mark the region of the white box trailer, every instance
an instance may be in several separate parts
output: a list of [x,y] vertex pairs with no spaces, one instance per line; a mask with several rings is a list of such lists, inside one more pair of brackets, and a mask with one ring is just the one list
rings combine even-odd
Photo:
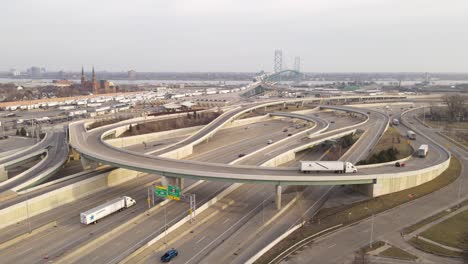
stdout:
[[417,139],[416,138],[416,133],[410,130],[408,131],[407,132],[407,138],[413,140]]
[[120,211],[133,205],[137,202],[132,198],[127,196],[123,196],[112,200],[105,203],[87,211],[80,214],[80,219],[81,223],[87,225],[91,223],[95,223],[99,220],[115,212]]
[[420,146],[417,151],[417,155],[420,157],[426,157],[426,156],[428,152],[428,145],[426,144],[424,144]]
[[316,172],[322,172],[320,171],[339,173],[356,173],[357,169],[352,163],[344,161],[300,161],[300,170],[305,173]]

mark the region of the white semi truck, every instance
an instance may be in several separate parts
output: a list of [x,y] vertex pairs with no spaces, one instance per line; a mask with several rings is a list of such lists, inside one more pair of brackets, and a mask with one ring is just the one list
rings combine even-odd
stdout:
[[323,172],[345,173],[356,173],[357,169],[352,163],[344,161],[300,161],[300,170],[305,173],[316,172],[320,172],[325,171]]
[[87,224],[95,223],[99,220],[115,212],[120,211],[136,204],[136,201],[132,198],[127,196],[123,196],[112,200],[105,203],[87,211],[80,214],[80,219],[82,224]]
[[417,155],[420,157],[426,157],[426,156],[428,152],[428,145],[424,144],[420,146],[417,151]]

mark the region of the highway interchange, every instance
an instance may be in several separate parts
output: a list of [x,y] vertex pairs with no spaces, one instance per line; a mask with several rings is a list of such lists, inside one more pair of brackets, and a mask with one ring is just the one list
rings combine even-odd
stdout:
[[[426,159],[410,158],[405,168],[396,168],[392,165],[375,168],[361,169],[357,175],[334,175],[322,174],[318,177],[304,176],[295,167],[277,168],[257,167],[285,151],[295,150],[343,131],[343,127],[353,126],[365,131],[351,151],[344,153],[340,159],[355,163],[364,158],[375,145],[389,122],[389,116],[383,111],[368,107],[362,108],[335,106],[328,106],[300,116],[286,113],[287,117],[219,130],[224,123],[253,107],[259,107],[260,103],[242,106],[227,112],[221,117],[190,137],[176,137],[163,143],[172,146],[149,155],[141,154],[150,150],[142,148],[142,144],[122,149],[112,147],[101,140],[103,134],[116,128],[136,121],[127,121],[87,131],[82,121],[70,125],[70,144],[86,158],[119,167],[139,170],[143,174],[135,180],[85,197],[31,218],[29,223],[38,226],[56,220],[57,228],[36,235],[14,247],[7,248],[0,251],[0,257],[6,261],[14,261],[20,257],[26,263],[34,263],[42,259],[63,261],[67,263],[117,263],[155,236],[164,232],[165,217],[169,226],[187,215],[187,203],[171,202],[166,206],[157,205],[148,216],[135,220],[135,216],[143,214],[147,208],[145,201],[148,187],[162,182],[158,175],[186,177],[185,185],[189,193],[197,193],[197,208],[231,187],[230,192],[198,216],[195,224],[186,223],[174,231],[167,239],[170,246],[177,247],[181,253],[174,263],[214,263],[221,260],[225,263],[243,263],[264,246],[306,216],[313,215],[319,208],[318,204],[328,196],[333,188],[330,182],[371,183],[377,175],[391,170],[408,171],[420,169],[442,162],[449,157],[444,149],[420,136],[414,144],[431,143],[431,151]],[[84,227],[79,222],[77,215],[86,208],[90,208],[116,196],[126,194],[141,202],[124,212],[102,220],[98,225]],[[297,191],[302,193],[301,204],[278,212],[275,207],[275,186],[279,184],[288,185],[311,184],[316,186],[297,188],[292,186],[283,188],[283,205],[294,202]],[[128,262],[154,263],[166,248],[166,244],[159,241]],[[180,160],[157,157],[191,143],[196,143],[192,154]],[[26,221],[21,221],[17,226],[8,228],[2,235],[3,240],[12,237],[27,225]],[[296,126],[297,119],[307,126]],[[158,145],[164,142],[154,141],[147,144]],[[405,134],[406,129],[401,126],[401,133]],[[111,232],[121,225],[119,232]],[[273,140],[274,144],[268,145],[267,140]],[[311,251],[311,256],[322,251]],[[358,113],[353,117],[349,112]],[[247,156],[238,157],[241,153]]]

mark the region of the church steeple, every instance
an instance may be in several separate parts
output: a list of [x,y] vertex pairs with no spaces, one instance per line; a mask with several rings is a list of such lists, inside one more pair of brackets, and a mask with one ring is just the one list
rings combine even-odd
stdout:
[[92,81],[95,82],[96,80],[95,72],[94,67],[94,66],[93,64],[92,71]]
[[81,78],[81,84],[82,88],[85,88],[85,83],[86,81],[84,73],[84,68],[82,65]]

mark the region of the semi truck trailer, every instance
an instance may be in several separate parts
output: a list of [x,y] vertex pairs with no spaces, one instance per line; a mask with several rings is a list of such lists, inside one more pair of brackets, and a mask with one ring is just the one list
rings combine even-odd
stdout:
[[424,144],[420,146],[417,151],[417,155],[420,157],[426,157],[426,156],[428,152],[428,145]]
[[345,173],[356,173],[357,169],[352,163],[344,161],[300,161],[300,170],[305,173],[316,172],[320,172],[325,171],[323,172]]
[[408,132],[407,130],[407,135],[408,139],[415,140],[416,138],[416,133],[410,130]]
[[95,223],[99,220],[115,212],[120,211],[136,204],[136,201],[132,198],[127,196],[123,196],[112,200],[105,203],[87,211],[80,214],[80,219],[82,224],[87,224]]

